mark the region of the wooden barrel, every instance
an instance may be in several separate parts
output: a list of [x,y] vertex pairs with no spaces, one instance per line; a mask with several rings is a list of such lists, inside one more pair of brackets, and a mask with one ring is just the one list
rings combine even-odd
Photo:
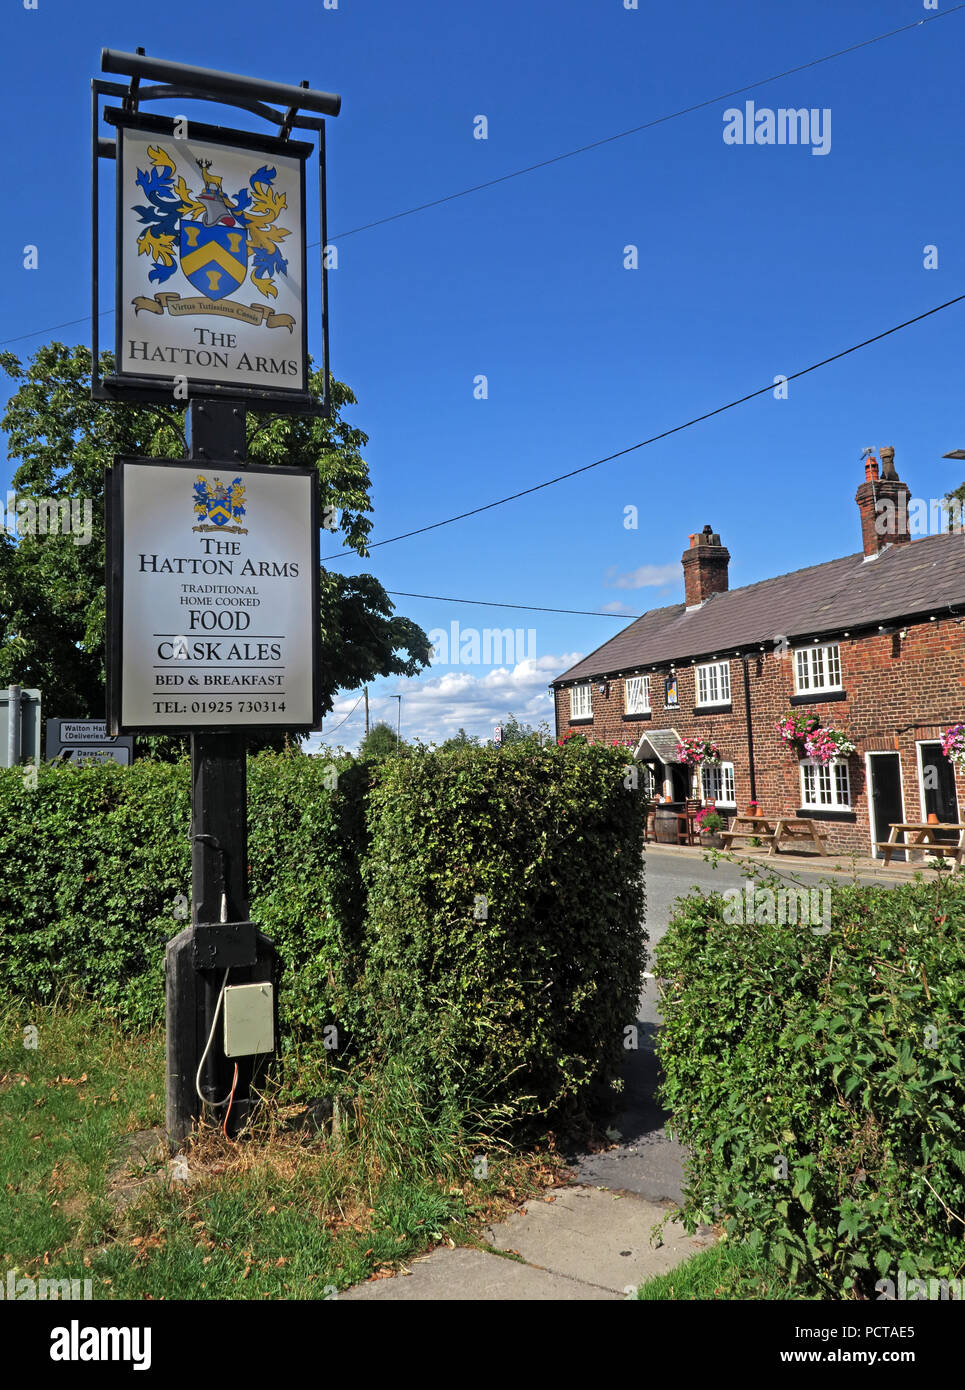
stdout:
[[675,806],[661,804],[656,807],[654,828],[656,842],[676,845],[678,841],[678,810]]

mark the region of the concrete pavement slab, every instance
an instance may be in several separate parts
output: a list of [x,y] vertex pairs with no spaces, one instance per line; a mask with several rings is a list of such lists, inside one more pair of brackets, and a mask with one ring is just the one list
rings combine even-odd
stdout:
[[401,1274],[356,1286],[337,1297],[341,1300],[422,1301],[612,1301],[622,1296],[614,1291],[523,1264],[503,1256],[467,1248],[440,1248],[426,1258],[413,1262],[410,1275]]
[[709,1229],[689,1238],[678,1225],[669,1222],[662,1227],[661,1244],[651,1245],[651,1228],[664,1220],[673,1205],[653,1203],[632,1193],[621,1195],[612,1191],[577,1186],[556,1189],[545,1196],[526,1203],[524,1208],[484,1234],[495,1248],[516,1251],[528,1263],[590,1286],[605,1288],[622,1295],[628,1286],[635,1286],[650,1276],[664,1273],[691,1255],[710,1247],[715,1241]]

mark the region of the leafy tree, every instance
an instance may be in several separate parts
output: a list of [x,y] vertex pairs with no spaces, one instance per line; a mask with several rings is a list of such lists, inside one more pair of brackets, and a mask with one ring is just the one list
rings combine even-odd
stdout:
[[467,734],[464,728],[460,727],[457,734],[444,741],[439,747],[439,751],[446,752],[479,745],[479,740],[476,736]]
[[375,759],[391,756],[406,746],[404,741],[399,740],[397,733],[387,722],[379,721],[372,726],[369,732],[362,740],[359,749],[359,758],[364,759]]
[[[62,716],[99,715],[104,708],[104,472],[116,456],[186,457],[183,413],[177,406],[147,407],[90,400],[90,350],[54,342],[40,348],[25,368],[12,353],[0,354],[0,366],[18,383],[0,425],[8,434],[8,454],[18,465],[11,483],[19,498],[91,499],[93,510],[92,543],[76,545],[72,534],[23,535],[15,542],[0,533],[0,685],[16,682],[43,690],[47,709]],[[431,649],[427,636],[413,621],[398,615],[379,581],[371,574],[345,576],[323,566],[321,572],[320,668],[323,712],[330,710],[336,690],[358,688],[380,676],[413,675],[429,664]],[[324,532],[322,550],[348,548],[364,558],[371,524],[368,468],[360,453],[368,437],[342,419],[342,410],[356,401],[349,387],[332,379],[332,418],[248,414],[248,456],[251,462],[313,466],[319,475],[322,505],[338,516],[341,535]],[[151,741],[157,751],[179,749],[184,741],[159,737]],[[111,354],[103,353],[100,367],[105,376],[114,370]],[[319,395],[323,377],[315,371],[311,387]],[[254,744],[279,742],[271,736]]]
[[547,741],[550,737],[549,727],[543,720],[538,727],[520,723],[511,712],[502,724],[501,746],[505,747],[516,744],[531,741],[537,744]]

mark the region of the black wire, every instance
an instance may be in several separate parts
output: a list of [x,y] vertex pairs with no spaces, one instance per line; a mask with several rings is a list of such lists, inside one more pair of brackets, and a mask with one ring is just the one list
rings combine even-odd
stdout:
[[353,707],[345,717],[334,729],[330,729],[322,730],[326,734],[330,734],[335,732],[352,716],[364,697],[364,691]]
[[[497,507],[578,475],[655,443],[731,409],[769,391],[774,391],[776,382],[773,381],[765,386],[640,442],[510,495],[442,520],[387,539],[366,544],[366,551],[427,532]],[[928,317],[965,300],[964,293],[805,368],[786,375],[782,380],[789,381],[797,379],[889,336]],[[352,549],[322,557],[323,562],[358,553]]]
[[[965,8],[965,0],[948,10],[934,14],[770,76],[717,96],[702,101],[621,132],[456,192],[334,235],[330,241],[343,240],[352,235],[466,196],[625,138],[773,82],[848,54],[925,24],[947,17]],[[0,347],[90,321],[89,316],[76,319],[0,341]],[[115,312],[112,307],[99,312],[98,317],[104,317]],[[315,249],[321,242],[308,243],[306,249]]]
[[[939,18],[944,18],[965,8],[965,2],[945,11],[923,18],[834,52],[681,109],[623,131],[456,192],[372,221],[331,237],[331,242],[345,239],[360,232],[388,223],[469,195],[625,138],[731,98],[843,56]],[[320,245],[317,241],[312,247]]]
[[485,601],[400,591],[386,591],[389,595],[411,597],[480,606],[510,608],[532,611],[589,616],[597,616],[618,619],[635,619],[645,615],[630,613],[609,613],[598,610],[578,610],[492,601]]

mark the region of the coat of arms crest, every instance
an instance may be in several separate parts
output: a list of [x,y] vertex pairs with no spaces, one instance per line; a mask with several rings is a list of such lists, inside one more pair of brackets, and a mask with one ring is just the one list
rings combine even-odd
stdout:
[[[190,312],[203,312],[244,286],[247,278],[266,301],[278,298],[277,279],[288,275],[288,262],[278,247],[291,231],[277,224],[287,204],[286,192],[275,189],[276,169],[263,165],[250,175],[248,185],[229,195],[210,159],[195,159],[204,184],[195,194],[171,157],[160,145],[147,145],[151,169],[137,169],[136,183],[147,202],[131,206],[143,226],[137,238],[138,256],[148,255],[154,262],[147,279],[161,286],[179,270],[204,299],[194,302]],[[263,314],[269,327],[294,327],[291,315],[274,313],[255,304],[254,311]],[[136,307],[163,313],[164,301],[180,298],[169,294],[150,299],[140,296],[135,300]],[[251,315],[250,307],[230,304],[219,312]]]
[[247,528],[238,524],[229,524],[245,515],[245,488],[240,477],[236,478],[226,487],[216,475],[211,483],[202,475],[198,475],[194,488],[194,509],[200,524],[193,526],[194,531],[217,531],[247,534]]

